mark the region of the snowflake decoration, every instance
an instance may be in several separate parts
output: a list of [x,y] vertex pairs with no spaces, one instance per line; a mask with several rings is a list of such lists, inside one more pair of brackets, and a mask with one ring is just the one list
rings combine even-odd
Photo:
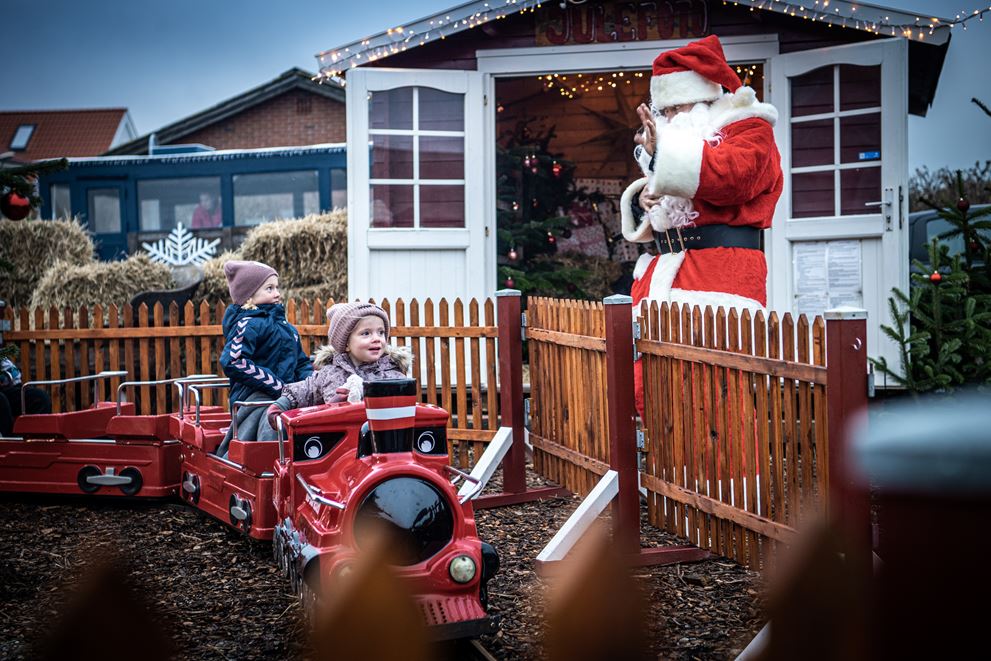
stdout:
[[210,241],[196,237],[179,222],[169,235],[153,244],[145,242],[141,246],[147,250],[150,257],[153,261],[174,266],[193,264],[201,265],[216,254],[217,246],[220,242],[220,238]]

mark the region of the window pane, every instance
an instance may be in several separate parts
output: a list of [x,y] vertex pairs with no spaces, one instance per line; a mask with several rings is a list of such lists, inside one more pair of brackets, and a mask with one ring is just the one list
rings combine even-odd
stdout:
[[840,65],[840,110],[849,110],[868,107],[879,107],[881,103],[881,65],[868,66],[846,65]]
[[428,130],[464,131],[464,96],[460,94],[445,92],[430,88],[422,87],[419,90],[419,129]]
[[445,137],[419,136],[420,179],[464,179],[464,137]]
[[331,209],[347,208],[347,187],[346,170],[342,168],[334,168],[330,170],[331,182]]
[[790,79],[791,89],[791,104],[793,117],[834,111],[833,94],[833,66],[827,66]]
[[36,126],[32,125],[26,124],[18,126],[12,139],[9,148],[12,150],[25,150]]
[[94,234],[117,233],[121,232],[121,220],[119,190],[114,188],[106,189],[92,189],[88,191],[88,227]]
[[881,114],[876,112],[871,114],[840,118],[840,134],[841,138],[840,153],[841,163],[871,161],[881,160]]
[[370,177],[374,179],[413,179],[413,136],[372,135],[371,173]]
[[426,228],[442,228],[465,227],[464,210],[464,187],[460,185],[452,186],[443,185],[439,186],[420,185],[420,226]]
[[834,188],[834,171],[792,174],[792,218],[828,216],[833,216],[835,207]]
[[792,167],[797,167],[834,164],[834,119],[826,119],[806,122],[792,123]]
[[866,206],[866,202],[873,202],[881,200],[881,167],[861,168],[841,171],[841,215],[856,215],[877,213],[880,208],[876,206]]
[[401,227],[408,228],[413,226],[413,185],[371,185],[370,189],[371,203],[371,226],[380,228]]
[[370,93],[369,106],[369,125],[371,129],[413,129],[412,106],[412,87],[403,87],[395,89]]
[[50,196],[52,208],[52,218],[57,220],[71,218],[70,186],[67,184],[53,184],[50,188]]
[[171,231],[179,221],[186,227],[196,229],[220,227],[222,223],[221,212],[220,177],[194,177],[190,178],[146,180],[138,182],[139,226],[142,231]]
[[236,226],[247,226],[254,225],[277,218],[287,219],[300,217],[319,211],[317,171],[290,172],[238,175],[233,176],[234,200],[234,222]]

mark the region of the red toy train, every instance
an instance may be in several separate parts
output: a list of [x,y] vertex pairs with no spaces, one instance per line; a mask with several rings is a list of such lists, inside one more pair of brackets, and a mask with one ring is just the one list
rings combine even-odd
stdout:
[[[275,557],[307,604],[326,580],[345,573],[372,535],[384,533],[397,553],[397,570],[414,592],[426,623],[437,640],[470,637],[494,631],[495,623],[486,613],[486,583],[499,570],[496,551],[478,538],[471,499],[485,482],[449,466],[446,433],[448,413],[440,407],[416,402],[417,384],[410,378],[366,383],[364,402],[328,404],[285,412],[279,419],[280,441],[241,442],[235,429],[226,459],[214,454],[233,418],[225,407],[200,405],[202,389],[226,387],[226,379],[201,375],[165,381],[121,383],[116,402],[98,402],[85,410],[44,415],[23,415],[15,421],[14,438],[0,438],[0,491],[150,497],[181,496],[187,503],[259,540],[273,539]],[[178,389],[179,411],[173,414],[137,415],[123,397],[130,387],[173,383]],[[25,385],[51,385],[124,376],[123,372],[104,372],[94,376]],[[453,483],[463,478],[468,481],[459,494]]]

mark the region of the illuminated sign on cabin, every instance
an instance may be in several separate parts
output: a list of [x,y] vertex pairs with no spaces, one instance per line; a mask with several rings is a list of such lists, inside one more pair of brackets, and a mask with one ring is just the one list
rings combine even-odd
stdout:
[[537,20],[536,33],[536,43],[541,46],[677,39],[687,39],[705,36],[708,31],[708,6],[706,0],[682,0],[678,2],[617,2],[592,5],[588,3],[577,5],[568,4],[566,9],[548,5]]

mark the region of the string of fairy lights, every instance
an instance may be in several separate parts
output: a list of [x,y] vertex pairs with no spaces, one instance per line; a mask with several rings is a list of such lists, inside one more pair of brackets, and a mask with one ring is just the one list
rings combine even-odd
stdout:
[[[563,98],[572,99],[591,93],[606,91],[632,85],[636,79],[649,76],[649,72],[638,71],[634,72],[625,72],[619,71],[606,74],[586,74],[582,73],[572,74],[549,73],[538,75],[537,80],[541,81],[545,92],[558,92]],[[744,85],[749,85],[758,69],[758,64],[735,66],[735,70],[740,77]]]
[[[384,32],[337,49],[325,51],[316,55],[321,67],[317,80],[330,79],[344,85],[344,74],[350,69],[435,41],[444,39],[450,35],[516,14],[534,13],[546,4],[554,8],[568,4],[581,6],[586,0],[480,0],[466,3],[430,17],[388,29]],[[968,23],[976,19],[982,23],[985,13],[991,12],[991,6],[983,5],[968,11],[960,11],[952,18],[941,18],[919,13],[885,8],[849,0],[723,0],[723,4],[748,8],[752,11],[770,11],[842,28],[852,28],[886,36],[900,36],[911,40],[924,41],[939,31],[959,27],[966,31]]]

